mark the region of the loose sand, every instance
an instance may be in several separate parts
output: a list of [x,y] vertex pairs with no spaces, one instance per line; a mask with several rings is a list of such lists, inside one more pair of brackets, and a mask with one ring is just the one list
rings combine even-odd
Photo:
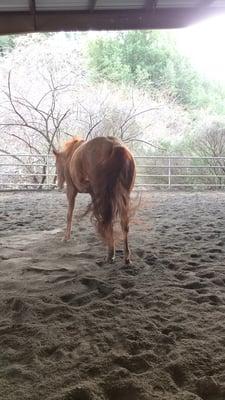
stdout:
[[[96,261],[104,257],[105,249],[97,237],[88,217],[74,222],[73,239],[68,243],[61,242],[65,226],[66,206],[65,193],[32,193],[0,194],[0,399],[9,400],[201,400],[225,400],[225,195],[216,193],[155,193],[144,196],[136,221],[131,227],[130,241],[133,254],[133,266],[124,266],[120,243],[117,261],[112,265],[102,265]],[[77,202],[76,213],[83,211],[89,197],[84,195]]]

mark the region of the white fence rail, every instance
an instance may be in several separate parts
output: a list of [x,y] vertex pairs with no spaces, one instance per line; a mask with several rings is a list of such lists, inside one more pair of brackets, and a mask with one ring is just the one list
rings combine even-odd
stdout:
[[[136,188],[139,190],[147,190],[150,188],[190,188],[197,189],[201,188],[212,189],[225,189],[225,157],[160,156],[139,156],[134,158],[136,159],[137,169]],[[24,154],[0,154],[0,190],[49,190],[55,188],[55,164],[53,155],[40,154],[36,155]]]

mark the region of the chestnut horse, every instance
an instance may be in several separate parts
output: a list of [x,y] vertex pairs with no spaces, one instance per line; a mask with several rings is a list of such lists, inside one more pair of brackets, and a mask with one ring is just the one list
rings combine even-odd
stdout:
[[115,137],[97,137],[88,141],[81,140],[79,137],[75,137],[65,143],[61,151],[52,150],[56,158],[56,166],[58,185],[62,189],[65,181],[68,202],[67,225],[64,241],[70,239],[71,233],[71,228],[75,199],[78,193],[90,193],[92,201],[87,211],[91,211],[96,222],[97,230],[107,245],[108,247],[108,261],[113,262],[115,258],[115,247],[113,231],[113,224],[117,216],[119,216],[124,239],[124,247],[125,263],[130,264],[130,252],[128,243],[128,239],[130,208],[130,193],[134,185],[135,173],[135,163],[132,155],[128,149]]

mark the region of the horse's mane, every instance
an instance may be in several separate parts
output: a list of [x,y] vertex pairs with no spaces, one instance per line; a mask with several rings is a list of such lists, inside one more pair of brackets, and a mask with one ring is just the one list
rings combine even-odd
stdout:
[[62,149],[63,153],[65,153],[66,156],[68,156],[84,141],[79,136],[75,136],[65,142]]

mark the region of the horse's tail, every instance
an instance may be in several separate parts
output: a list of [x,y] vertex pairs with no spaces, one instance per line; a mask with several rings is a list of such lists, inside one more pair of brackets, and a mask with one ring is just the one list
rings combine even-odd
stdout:
[[130,193],[134,184],[135,174],[135,163],[133,157],[125,147],[121,146],[117,146],[113,148],[110,158],[98,166],[96,173],[95,191],[93,189],[91,210],[96,221],[97,231],[106,243],[109,244],[112,237],[112,229],[113,223],[117,216],[118,215],[128,226],[130,214]]

